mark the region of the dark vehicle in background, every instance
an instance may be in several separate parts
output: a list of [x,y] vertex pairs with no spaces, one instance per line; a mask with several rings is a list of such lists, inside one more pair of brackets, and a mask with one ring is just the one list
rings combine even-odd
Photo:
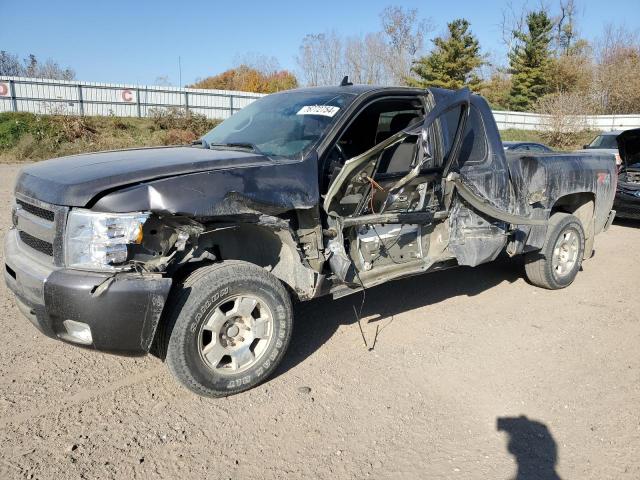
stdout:
[[599,154],[610,154],[615,157],[617,166],[621,165],[621,159],[616,138],[624,131],[609,131],[607,132],[603,132],[599,134],[588,144],[583,146],[583,148],[580,152],[594,153]]
[[543,144],[534,142],[514,141],[504,141],[503,144],[505,152],[513,153],[514,152],[519,152],[546,153],[552,153],[553,149]]
[[592,255],[595,236],[611,225],[616,169],[612,156],[531,153],[506,155],[491,110],[484,99],[465,90],[390,88],[351,85],[345,80],[341,86],[294,90],[266,96],[247,106],[205,135],[197,145],[112,151],[60,158],[25,166],[17,178],[11,228],[5,236],[5,279],[24,315],[45,335],[94,350],[136,356],[153,351],[185,387],[205,396],[223,396],[247,390],[268,378],[285,354],[293,328],[292,299],[302,301],[325,295],[341,297],[391,280],[460,265],[474,266],[489,262],[502,253],[525,256],[525,273],[532,284],[556,290],[572,284],[584,259]]
[[640,129],[635,129],[622,132],[617,138],[617,142],[622,162],[619,174],[617,190],[614,205],[617,217],[640,220]]

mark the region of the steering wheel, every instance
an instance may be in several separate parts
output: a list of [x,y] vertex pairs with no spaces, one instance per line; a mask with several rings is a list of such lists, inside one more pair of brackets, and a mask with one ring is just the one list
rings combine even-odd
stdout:
[[341,163],[344,163],[347,159],[347,157],[341,145],[337,142],[336,142],[334,146],[335,149],[340,157]]

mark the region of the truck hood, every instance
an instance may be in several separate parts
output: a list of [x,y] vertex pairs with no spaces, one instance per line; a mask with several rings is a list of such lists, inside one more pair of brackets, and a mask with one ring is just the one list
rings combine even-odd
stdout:
[[70,206],[86,206],[96,195],[123,187],[162,178],[206,171],[231,169],[256,166],[262,166],[278,163],[265,156],[251,152],[232,149],[206,149],[198,147],[182,146],[120,150],[62,157],[37,163],[24,167],[18,175],[15,189],[16,193],[52,204]]
[[630,171],[633,170],[637,173],[640,168],[640,129],[633,129],[629,130],[626,130],[617,137],[617,141],[621,158],[623,163],[623,168]]

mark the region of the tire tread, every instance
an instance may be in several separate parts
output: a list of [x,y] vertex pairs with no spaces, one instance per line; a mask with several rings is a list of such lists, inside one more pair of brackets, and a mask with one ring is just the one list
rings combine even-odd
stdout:
[[[525,272],[528,279],[531,283],[539,287],[552,290],[566,287],[572,283],[573,279],[566,285],[560,285],[553,277],[549,267],[551,261],[550,257],[552,253],[550,250],[555,244],[557,236],[560,232],[557,231],[563,223],[577,222],[582,227],[582,249],[584,249],[584,231],[579,219],[571,214],[562,212],[556,212],[550,218],[547,230],[547,234],[543,248],[539,251],[527,253],[525,256]],[[577,263],[581,264],[583,253],[580,253]]]

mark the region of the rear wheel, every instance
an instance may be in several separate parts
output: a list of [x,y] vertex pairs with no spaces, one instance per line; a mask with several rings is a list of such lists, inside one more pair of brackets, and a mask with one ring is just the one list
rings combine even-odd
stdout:
[[278,279],[258,266],[238,261],[230,261],[204,267],[195,271],[186,279],[174,298],[174,307],[169,320],[166,360],[169,369],[179,382],[196,393],[206,396],[224,396],[250,389],[268,378],[282,358],[290,341],[293,321],[291,301],[285,288]]
[[573,215],[559,212],[552,215],[549,222],[545,244],[539,252],[532,252],[525,255],[525,269],[527,277],[534,285],[549,289],[556,289],[565,288],[573,282],[580,268],[584,254],[585,240],[584,230],[579,219]]

